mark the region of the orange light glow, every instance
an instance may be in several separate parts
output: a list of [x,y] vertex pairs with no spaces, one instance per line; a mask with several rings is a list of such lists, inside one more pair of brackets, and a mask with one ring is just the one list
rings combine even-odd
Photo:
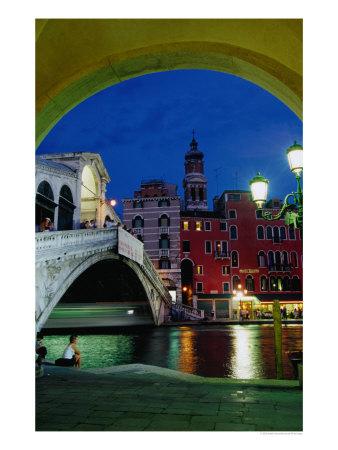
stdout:
[[116,206],[117,203],[115,199],[112,199],[110,202],[111,206],[114,206],[112,207]]
[[187,291],[187,287],[185,286],[181,289],[185,292]]

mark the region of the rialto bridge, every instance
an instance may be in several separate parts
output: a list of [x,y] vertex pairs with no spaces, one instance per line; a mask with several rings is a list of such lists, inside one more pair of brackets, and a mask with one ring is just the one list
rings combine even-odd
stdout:
[[[108,229],[76,230],[36,233],[35,243],[36,247],[36,327],[37,331],[42,329],[56,306],[64,299],[76,303],[76,297],[86,298],[90,305],[101,304],[101,318],[97,317],[96,324],[126,325],[124,317],[120,316],[113,323],[106,315],[102,317],[102,310],[113,310],[108,307],[117,302],[129,304],[141,304],[145,305],[154,324],[161,325],[171,305],[171,298],[169,293],[148,257],[144,251],[143,244],[126,231],[118,227]],[[81,318],[77,317],[76,324],[81,326]],[[126,307],[126,314],[131,311]],[[64,302],[65,307],[70,305]]]

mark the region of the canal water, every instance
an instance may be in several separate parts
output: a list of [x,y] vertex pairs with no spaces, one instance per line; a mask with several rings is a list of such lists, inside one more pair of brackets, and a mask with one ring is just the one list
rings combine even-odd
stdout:
[[[273,325],[268,324],[260,325],[247,325],[180,326],[138,329],[127,328],[107,334],[78,334],[79,338],[78,346],[82,356],[82,368],[85,369],[137,363],[159,366],[190,374],[194,374],[206,377],[222,377],[239,379],[276,378],[274,351],[274,334]],[[303,325],[283,325],[282,330],[284,369],[284,379],[295,379],[293,370],[286,351],[302,350],[303,336]],[[62,356],[63,351],[69,341],[69,334],[44,336],[43,341],[48,350],[47,359],[54,360]]]

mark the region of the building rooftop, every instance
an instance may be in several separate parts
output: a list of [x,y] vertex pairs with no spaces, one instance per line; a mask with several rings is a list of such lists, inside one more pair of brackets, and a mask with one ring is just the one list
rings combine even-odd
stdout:
[[36,157],[36,163],[43,165],[44,165],[57,168],[68,172],[75,173],[77,172],[66,165],[49,160]]

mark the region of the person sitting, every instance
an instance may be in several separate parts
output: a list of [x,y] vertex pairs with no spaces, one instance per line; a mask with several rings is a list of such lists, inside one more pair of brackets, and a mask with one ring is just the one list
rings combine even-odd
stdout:
[[76,368],[81,369],[81,355],[79,350],[76,345],[78,342],[78,336],[74,335],[70,336],[70,342],[65,349],[61,358],[60,358],[55,361],[55,365],[60,366],[67,366],[71,367],[75,365]]
[[54,222],[52,221],[50,221],[49,226],[49,231],[55,231]]
[[42,359],[44,359],[47,353],[47,350],[45,346],[43,346],[43,341],[42,343],[43,336],[39,331],[37,334],[35,346],[35,353],[38,355],[37,362],[40,367],[42,363]]

